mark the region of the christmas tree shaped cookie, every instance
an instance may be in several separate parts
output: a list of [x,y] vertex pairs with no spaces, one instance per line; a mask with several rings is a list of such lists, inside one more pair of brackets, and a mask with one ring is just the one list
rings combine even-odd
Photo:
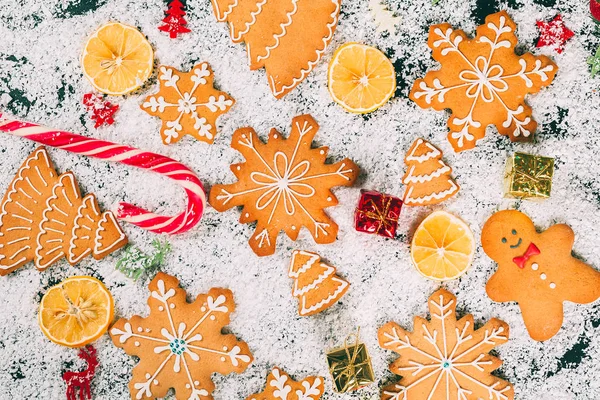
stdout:
[[316,314],[324,310],[332,305],[336,302],[345,294],[349,287],[349,283],[345,280],[336,275],[336,269],[333,267],[322,262],[319,254],[296,250],[293,253],[288,275],[295,280],[292,294],[299,299],[299,316],[308,316]]
[[514,399],[514,389],[510,383],[492,375],[492,372],[502,365],[502,360],[488,353],[496,347],[509,341],[509,328],[506,323],[497,319],[492,319],[480,328],[475,330],[473,315],[467,315],[458,320],[456,313],[456,297],[443,288],[431,295],[428,302],[431,316],[430,321],[417,316],[414,320],[414,332],[408,332],[392,321],[379,328],[378,336],[380,347],[397,352],[401,356],[390,365],[390,371],[402,376],[399,382],[383,389],[381,400],[428,400],[439,399],[472,400],[480,399],[509,400]]
[[117,222],[112,212],[101,213],[93,194],[82,198],[74,175],[69,172],[58,176],[45,148],[38,148],[26,160],[17,173],[3,199],[0,211],[0,275],[5,275],[32,261],[39,270],[43,270],[62,258],[66,257],[68,262],[73,265],[90,254],[99,260],[127,243],[127,239]]
[[459,187],[451,176],[452,170],[442,159],[443,153],[430,143],[422,139],[417,139],[412,145],[406,155],[405,160],[407,167],[407,171],[403,178],[403,182],[407,187],[405,192],[403,201],[405,205],[412,206],[419,206],[437,204],[455,195],[458,191]]
[[232,41],[236,43],[245,42],[251,70],[256,70],[265,67],[271,92],[277,98],[283,97],[305,79],[322,57],[336,29],[340,8],[341,0],[249,0],[245,1],[229,0],[212,0],[215,15],[219,22],[228,22]]
[[230,314],[236,309],[232,292],[226,289],[214,288],[207,294],[199,294],[192,303],[187,303],[185,290],[179,288],[179,281],[174,277],[160,272],[149,285],[150,293],[148,300],[150,315],[145,318],[134,316],[130,319],[121,319],[114,324],[110,331],[113,342],[116,346],[124,349],[127,354],[139,357],[139,363],[133,368],[133,375],[129,386],[132,400],[165,398],[170,388],[174,388],[177,399],[213,400],[212,393],[215,387],[211,377],[216,372],[225,375],[233,372],[242,373],[249,365],[253,359],[246,343],[239,341],[233,334],[223,334],[222,330],[230,322]]

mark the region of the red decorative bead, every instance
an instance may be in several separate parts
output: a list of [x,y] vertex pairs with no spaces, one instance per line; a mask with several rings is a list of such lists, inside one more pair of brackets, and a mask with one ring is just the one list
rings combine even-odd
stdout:
[[83,103],[91,114],[91,118],[95,123],[95,128],[105,125],[112,125],[114,122],[114,115],[120,107],[104,100],[104,97],[98,94],[92,93],[86,93],[83,98]]
[[561,16],[559,13],[551,22],[539,21],[538,20],[537,25],[540,31],[540,36],[536,45],[538,48],[546,46],[553,47],[559,55],[563,51],[565,43],[574,36],[573,32],[565,26]]
[[385,237],[394,238],[395,236],[402,205],[401,199],[374,191],[367,191],[363,190],[355,214],[355,229],[360,232],[375,234]]

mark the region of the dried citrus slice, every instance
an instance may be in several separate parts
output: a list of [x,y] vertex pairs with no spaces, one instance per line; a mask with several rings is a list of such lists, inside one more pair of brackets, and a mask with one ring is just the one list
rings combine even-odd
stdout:
[[39,308],[38,321],[43,333],[54,343],[70,347],[80,347],[95,341],[106,332],[114,317],[114,304],[112,296],[102,282],[90,276],[76,276],[67,279],[55,286],[51,287],[43,297]]
[[387,102],[395,92],[396,86],[396,76],[394,67],[388,58],[378,49],[358,43],[347,43],[339,48],[335,53],[329,65],[328,76],[328,85],[330,94],[334,100],[347,110],[353,113],[368,113],[377,109]]
[[425,277],[433,280],[442,281],[454,279],[466,272],[472,262],[475,250],[475,244],[473,235],[467,224],[457,217],[444,211],[436,211],[429,215],[418,227],[413,238],[411,248],[411,256],[416,269]]
[[123,95],[138,89],[151,75],[153,68],[153,50],[150,44],[141,32],[132,27],[114,22],[105,25],[98,29],[87,41],[81,59],[84,74],[90,81],[95,88],[101,92],[111,95]]

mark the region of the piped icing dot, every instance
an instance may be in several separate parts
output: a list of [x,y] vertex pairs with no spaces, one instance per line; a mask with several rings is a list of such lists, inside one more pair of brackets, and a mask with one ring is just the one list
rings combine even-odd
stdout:
[[539,265],[537,263],[533,263],[531,266],[532,270],[537,271],[539,269]]
[[542,280],[546,280],[547,278],[546,274],[544,273],[543,272],[540,276],[540,277]]
[[143,330],[143,328],[142,327],[138,327],[137,330],[138,332],[142,332]]
[[556,288],[556,284],[554,283],[550,283],[550,285],[549,285],[551,289],[555,289]]
[[159,306],[158,309],[160,311],[164,311],[164,307],[163,306]]

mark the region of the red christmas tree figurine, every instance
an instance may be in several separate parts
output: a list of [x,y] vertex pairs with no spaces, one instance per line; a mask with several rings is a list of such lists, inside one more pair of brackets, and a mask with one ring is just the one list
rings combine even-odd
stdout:
[[192,32],[184,25],[187,25],[187,22],[185,18],[186,13],[183,9],[183,5],[180,0],[173,0],[168,4],[168,9],[165,13],[167,16],[162,20],[164,24],[157,29],[169,33],[171,39],[177,38],[180,33],[187,33]]
[[550,46],[554,48],[559,55],[563,51],[565,43],[574,36],[574,32],[567,28],[564,23],[560,14],[559,13],[551,22],[537,21],[537,25],[540,30],[540,36],[537,45],[538,48],[546,46]]
[[98,365],[95,348],[91,345],[87,345],[86,347],[80,349],[78,356],[87,362],[87,368],[83,371],[79,372],[69,371],[65,372],[62,377],[67,386],[67,390],[66,394],[67,400],[77,400],[77,388],[79,388],[79,400],[91,400],[91,394],[90,383],[95,374],[95,371]]
[[83,102],[87,109],[92,113],[91,118],[95,123],[95,128],[105,125],[112,125],[114,122],[114,115],[120,107],[104,100],[104,99],[101,95],[93,93],[88,93],[84,95]]

